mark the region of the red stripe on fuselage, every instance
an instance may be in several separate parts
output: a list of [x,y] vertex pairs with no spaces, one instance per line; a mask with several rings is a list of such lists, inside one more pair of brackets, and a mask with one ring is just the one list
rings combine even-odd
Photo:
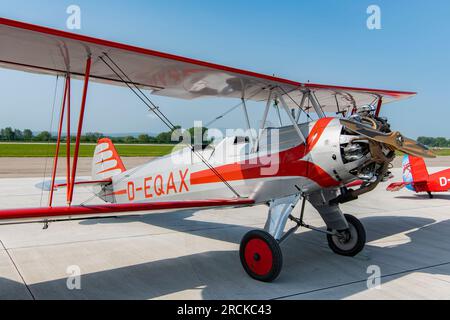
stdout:
[[[323,118],[318,120],[308,136],[306,143],[282,152],[275,154],[258,158],[255,160],[247,160],[243,162],[230,164],[215,168],[222,178],[227,181],[234,181],[263,178],[276,177],[294,177],[301,176],[306,177],[312,180],[322,187],[327,187],[338,186],[340,183],[334,179],[324,170],[319,166],[313,163],[300,160],[310,153],[317,143],[322,135],[325,129],[334,118]],[[193,173],[190,175],[190,183],[193,185],[212,183],[217,183],[221,181],[217,174],[208,169]],[[264,174],[266,170],[270,170],[270,165],[274,170],[274,174]]]
[[311,152],[319,140],[323,133],[326,128],[334,118],[323,118],[318,120],[311,131],[306,139],[306,147],[304,152],[304,156]]

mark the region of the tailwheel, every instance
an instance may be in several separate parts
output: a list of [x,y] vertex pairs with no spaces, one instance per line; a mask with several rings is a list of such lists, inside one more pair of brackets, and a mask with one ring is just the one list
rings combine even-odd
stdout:
[[282,252],[279,243],[267,232],[260,230],[254,230],[247,233],[242,239],[240,247],[240,256],[241,262],[248,275],[254,279],[265,282],[271,282],[277,278],[282,268]]
[[356,255],[362,251],[365,245],[366,241],[366,235],[364,227],[359,219],[351,215],[345,214],[345,217],[349,226],[349,229],[342,231],[337,231],[335,235],[328,234],[327,236],[328,244],[331,250],[335,253],[344,256],[348,256],[352,257]]

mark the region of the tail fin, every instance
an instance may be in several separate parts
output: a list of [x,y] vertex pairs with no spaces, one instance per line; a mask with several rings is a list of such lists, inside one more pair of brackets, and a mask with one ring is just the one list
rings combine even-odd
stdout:
[[110,178],[119,174],[126,171],[125,167],[113,144],[111,140],[107,138],[104,138],[99,140],[97,145],[95,149],[92,164],[92,180],[102,180]]
[[[405,155],[403,159],[403,165],[402,163],[403,173],[403,181],[409,183],[416,182],[420,182],[427,181],[429,176],[424,160],[421,158]],[[408,186],[411,187],[413,186]]]

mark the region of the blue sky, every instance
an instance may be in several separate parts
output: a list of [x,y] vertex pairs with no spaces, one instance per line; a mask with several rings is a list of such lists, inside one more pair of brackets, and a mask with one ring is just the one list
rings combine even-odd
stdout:
[[[0,0],[0,16],[61,29],[66,29],[66,8],[72,4],[81,6],[82,28],[79,33],[255,71],[306,82],[416,91],[420,94],[412,99],[388,105],[384,108],[383,115],[388,116],[394,128],[414,138],[421,135],[450,137],[448,122],[450,111],[448,96],[450,92],[450,26],[447,21],[450,13],[450,2],[445,0],[415,1],[398,0],[394,1],[366,0],[314,1],[287,0],[283,1],[251,0],[207,1],[203,0],[101,1],[88,1],[80,0],[62,1]],[[10,126],[35,130],[49,130],[55,79],[50,77],[0,70],[1,97],[0,104],[0,127]],[[158,132],[165,129],[127,89],[93,84],[89,93],[85,131],[97,131],[106,133],[129,132]],[[235,104],[233,100],[215,100],[181,101],[163,98],[154,98],[174,123],[190,128],[195,120],[209,121]],[[371,30],[366,27],[367,7],[372,4],[380,5],[382,16],[382,30]],[[244,127],[244,119],[238,110],[216,124],[220,128],[231,127]],[[253,122],[262,115],[262,106],[250,105]],[[78,103],[81,84],[74,84],[74,104]]]

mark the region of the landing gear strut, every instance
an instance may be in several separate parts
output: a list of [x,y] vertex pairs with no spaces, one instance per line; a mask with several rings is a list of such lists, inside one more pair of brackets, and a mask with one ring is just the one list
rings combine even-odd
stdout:
[[[266,231],[260,230],[254,230],[247,233],[241,241],[240,250],[240,257],[242,265],[250,277],[259,281],[270,282],[276,279],[282,270],[283,258],[280,244],[301,227],[326,234],[330,249],[335,253],[340,255],[353,257],[362,251],[366,242],[366,235],[364,227],[360,221],[354,216],[340,213],[342,221],[335,225],[348,227],[342,230],[334,230],[329,227],[327,231],[305,224],[303,220],[307,197],[303,196],[300,218],[293,217],[291,213],[302,196],[299,195],[294,197],[290,197],[273,201],[270,206],[269,217],[265,227]],[[295,226],[283,234],[284,228],[288,219],[296,223]]]

